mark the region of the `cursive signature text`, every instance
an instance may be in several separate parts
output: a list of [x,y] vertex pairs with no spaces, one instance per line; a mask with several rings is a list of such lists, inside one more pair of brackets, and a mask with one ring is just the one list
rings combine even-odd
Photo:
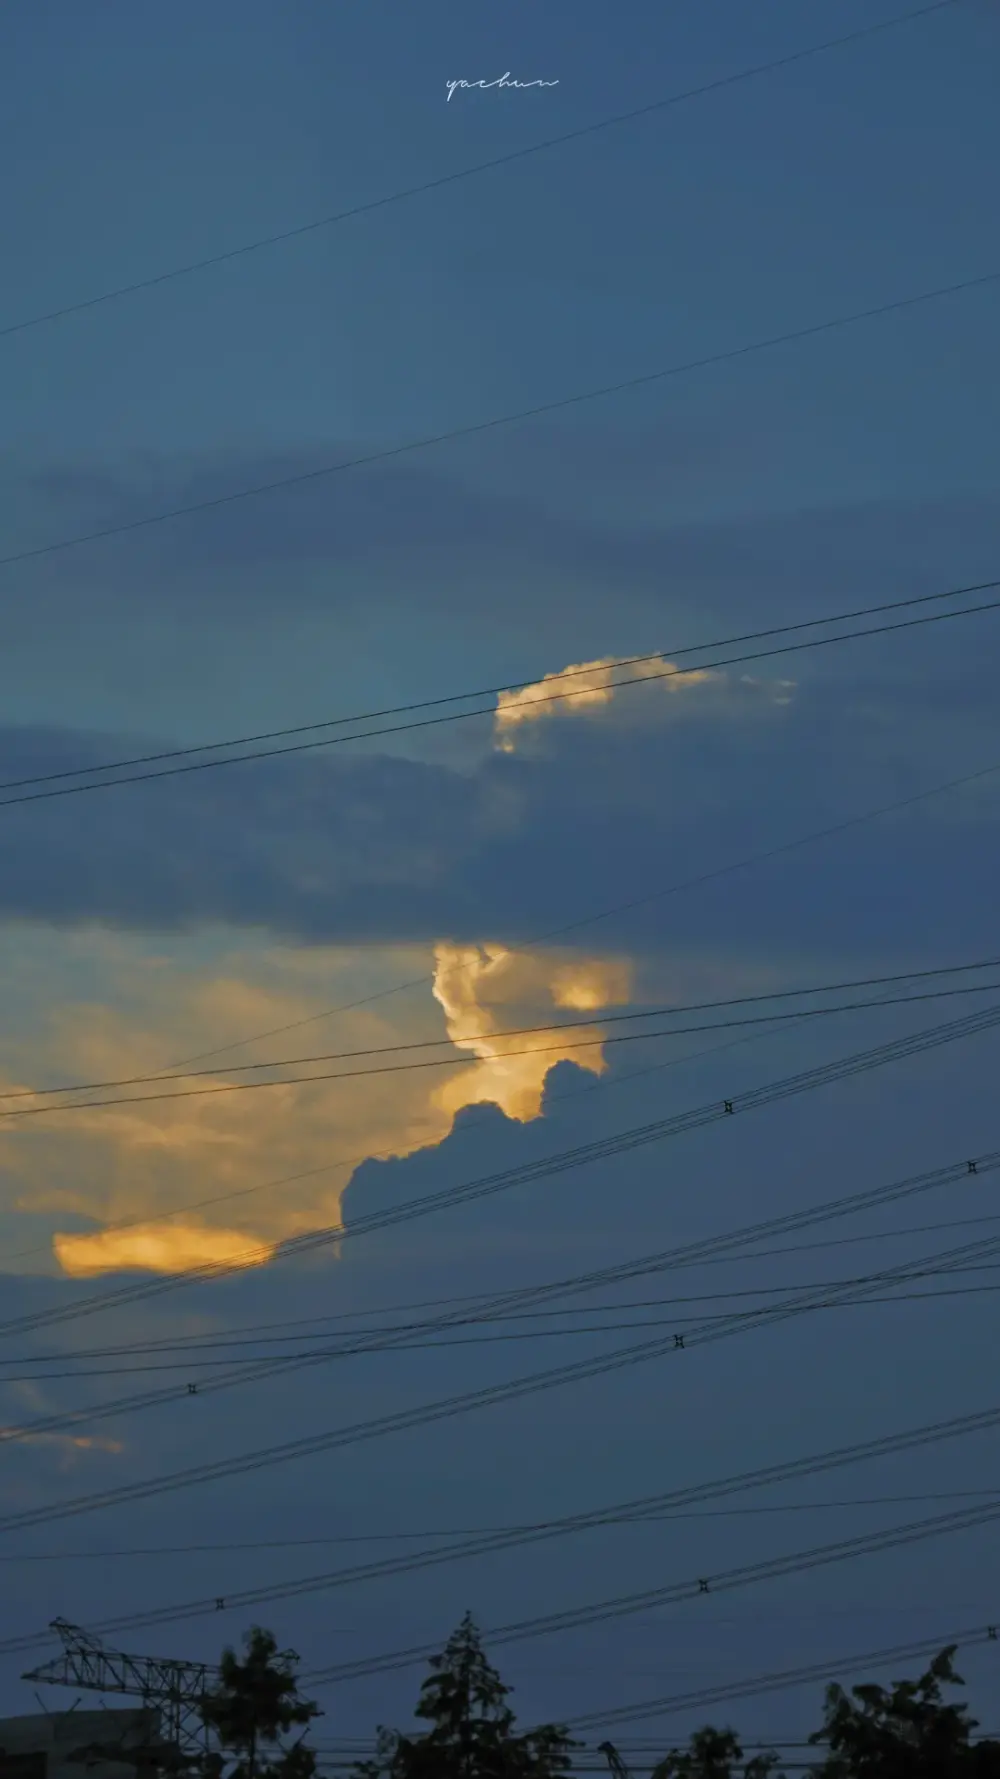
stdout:
[[459,88],[464,90],[498,88],[506,87],[510,88],[551,87],[559,84],[559,80],[547,81],[539,79],[524,82],[510,78],[510,70],[497,79],[490,81],[480,80],[471,82],[463,79],[446,81],[448,103]]

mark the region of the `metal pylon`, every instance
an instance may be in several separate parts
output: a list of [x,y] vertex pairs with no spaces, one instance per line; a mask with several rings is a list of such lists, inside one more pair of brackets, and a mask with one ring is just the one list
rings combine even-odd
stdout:
[[208,1734],[199,1709],[199,1704],[218,1677],[217,1670],[207,1664],[153,1657],[133,1656],[105,1648],[97,1637],[58,1617],[51,1625],[63,1644],[63,1654],[21,1677],[26,1680],[138,1697],[147,1707],[159,1710],[162,1738],[190,1755],[202,1756],[208,1753]]

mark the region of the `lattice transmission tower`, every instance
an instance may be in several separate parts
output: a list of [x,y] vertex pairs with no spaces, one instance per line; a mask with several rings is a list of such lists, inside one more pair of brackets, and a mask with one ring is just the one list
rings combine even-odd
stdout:
[[202,1663],[153,1657],[134,1656],[106,1648],[97,1637],[59,1617],[50,1625],[62,1641],[63,1651],[58,1657],[21,1677],[28,1681],[138,1697],[146,1707],[159,1711],[162,1739],[195,1758],[208,1754],[208,1734],[198,1706],[218,1677],[217,1669]]

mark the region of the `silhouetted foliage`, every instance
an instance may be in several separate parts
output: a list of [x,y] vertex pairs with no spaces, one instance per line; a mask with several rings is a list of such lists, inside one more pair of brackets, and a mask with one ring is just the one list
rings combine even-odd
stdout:
[[[375,1758],[356,1765],[354,1779],[562,1779],[571,1772],[576,1743],[563,1725],[549,1723],[519,1734],[509,1702],[510,1691],[486,1657],[478,1630],[468,1613],[423,1681],[415,1715],[428,1729],[410,1734],[379,1728]],[[136,1779],[317,1779],[317,1754],[303,1740],[320,1707],[299,1697],[294,1651],[279,1651],[272,1633],[255,1626],[245,1637],[243,1660],[229,1647],[221,1657],[218,1686],[200,1702],[201,1717],[218,1747],[206,1757],[160,1742],[153,1729],[137,1725],[135,1733],[77,1749],[66,1758],[87,1767],[112,1759],[134,1768]],[[964,1704],[944,1701],[943,1688],[965,1685],[953,1666],[955,1646],[943,1649],[917,1681],[827,1687],[823,1727],[808,1740],[817,1752],[812,1779],[1000,1779],[1000,1740],[971,1739],[978,1726]],[[735,1731],[706,1726],[692,1735],[686,1747],[668,1752],[655,1768],[651,1779],[785,1779],[780,1758],[773,1750],[747,1757]],[[627,1777],[627,1769],[611,1744],[600,1744],[615,1772]],[[287,1747],[282,1739],[297,1728],[302,1734]]]
[[969,1738],[977,1725],[965,1705],[944,1703],[941,1687],[964,1685],[953,1666],[955,1645],[942,1650],[919,1681],[897,1681],[888,1689],[872,1684],[856,1686],[849,1693],[836,1683],[827,1688],[824,1726],[809,1739],[814,1744],[825,1744],[829,1752],[816,1770],[817,1779],[1000,1779],[1000,1742],[983,1740],[974,1745]]
[[556,1779],[570,1769],[573,1744],[564,1728],[549,1724],[520,1735],[515,1732],[515,1717],[507,1702],[510,1691],[486,1659],[478,1631],[467,1614],[440,1656],[432,1659],[432,1673],[423,1684],[415,1716],[431,1726],[426,1733],[411,1736],[379,1728],[376,1757],[356,1767],[357,1779]]
[[734,1732],[705,1727],[692,1735],[687,1750],[670,1752],[654,1770],[653,1779],[760,1779],[781,1779],[777,1773],[778,1757],[774,1752],[759,1753],[745,1762],[741,1743]]
[[244,1637],[245,1659],[241,1661],[231,1647],[222,1652],[219,1685],[201,1702],[201,1716],[220,1747],[206,1762],[207,1779],[220,1779],[231,1760],[226,1779],[314,1779],[317,1757],[300,1739],[289,1748],[282,1746],[281,1737],[296,1727],[306,1726],[320,1713],[317,1704],[299,1698],[295,1666],[299,1658],[293,1650],[279,1652],[273,1634],[256,1626]]

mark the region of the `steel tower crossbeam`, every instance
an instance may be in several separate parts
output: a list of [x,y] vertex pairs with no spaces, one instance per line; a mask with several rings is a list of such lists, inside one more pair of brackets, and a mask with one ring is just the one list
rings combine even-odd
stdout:
[[139,1697],[146,1706],[159,1710],[163,1739],[192,1754],[203,1755],[208,1752],[208,1736],[198,1706],[217,1677],[217,1670],[206,1664],[155,1657],[134,1656],[105,1648],[97,1637],[61,1618],[51,1622],[63,1645],[63,1654],[23,1676],[25,1680]]

